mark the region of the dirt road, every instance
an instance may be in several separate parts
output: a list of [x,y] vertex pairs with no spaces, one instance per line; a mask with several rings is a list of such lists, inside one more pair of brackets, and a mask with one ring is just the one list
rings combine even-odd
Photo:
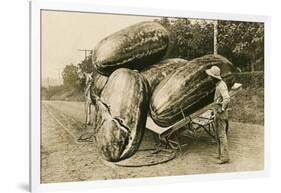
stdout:
[[[78,143],[77,139],[85,130],[82,125],[85,117],[83,103],[75,102],[49,101],[42,101],[41,154],[41,183],[48,183],[78,181],[115,179],[145,177],[183,175],[194,174],[230,172],[245,171],[262,170],[264,166],[264,129],[263,125],[257,125],[234,122],[230,122],[230,130],[228,135],[231,160],[230,164],[220,165],[216,164],[216,145],[209,136],[202,132],[197,140],[186,138],[190,145],[183,149],[183,154],[168,162],[160,165],[132,168],[113,166],[103,161],[99,157],[94,143]],[[140,148],[153,147],[154,142],[151,134],[147,130]]]

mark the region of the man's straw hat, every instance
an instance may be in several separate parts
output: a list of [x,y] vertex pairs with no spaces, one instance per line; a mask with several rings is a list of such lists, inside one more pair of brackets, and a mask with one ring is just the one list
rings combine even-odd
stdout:
[[212,66],[211,68],[206,70],[205,72],[210,76],[220,80],[222,80],[221,76],[220,75],[220,68],[216,66]]

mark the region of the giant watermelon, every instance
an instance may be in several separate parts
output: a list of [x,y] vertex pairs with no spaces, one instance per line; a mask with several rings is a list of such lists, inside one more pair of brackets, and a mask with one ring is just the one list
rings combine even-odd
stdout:
[[152,65],[148,67],[141,71],[141,74],[148,80],[151,90],[153,91],[156,86],[166,77],[170,74],[177,70],[180,67],[186,65],[188,61],[184,59],[178,58],[169,58],[171,59],[166,59]]
[[206,55],[192,60],[182,67],[179,68],[160,82],[153,92],[150,104],[150,114],[155,123],[163,127],[171,126],[172,125],[183,118],[182,116],[181,109],[182,109],[185,115],[189,115],[213,101],[215,86],[212,80],[207,75],[204,71],[214,65],[218,66],[221,70],[222,77],[229,87],[233,86],[234,78],[233,72],[237,72],[235,66],[225,58],[219,55]]
[[140,70],[146,66],[154,63],[158,61],[163,57],[166,52],[168,46],[169,40],[169,36],[167,31],[161,24],[154,22],[141,22],[121,30],[101,40],[94,50],[94,63],[97,67],[98,71],[102,74],[107,76],[117,69],[123,67]]
[[101,96],[97,101],[97,115],[96,138],[97,144],[102,156],[109,161],[118,161],[130,157],[137,151],[143,136],[148,110],[148,103],[150,96],[149,86],[145,78],[139,73],[132,70],[122,68],[113,72],[110,76],[107,83],[102,91]]

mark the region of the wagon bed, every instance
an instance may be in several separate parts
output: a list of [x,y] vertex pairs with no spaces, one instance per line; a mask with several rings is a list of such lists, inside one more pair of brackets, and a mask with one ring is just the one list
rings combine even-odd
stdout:
[[[185,116],[182,110],[183,118],[179,121],[172,125],[168,127],[161,127],[154,123],[154,122],[150,116],[147,117],[146,128],[154,134],[155,140],[166,146],[166,148],[179,149],[182,153],[182,146],[187,144],[181,144],[179,140],[179,136],[183,134],[195,138],[197,137],[197,133],[199,129],[202,129],[210,136],[215,139],[215,133],[216,131],[214,125],[213,113],[212,108],[215,103],[211,103],[198,111],[190,115]],[[229,92],[230,97],[232,97],[238,93],[242,86],[243,85],[239,83],[235,83]],[[231,108],[228,109],[231,110]],[[228,131],[228,125],[227,128]]]

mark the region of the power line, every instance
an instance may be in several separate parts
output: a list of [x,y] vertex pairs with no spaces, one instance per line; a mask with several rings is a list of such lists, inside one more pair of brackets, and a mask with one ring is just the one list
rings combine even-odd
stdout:
[[87,59],[88,55],[87,56],[88,52],[91,54],[92,54],[93,50],[91,49],[76,49],[79,51],[83,51],[85,54],[85,59]]

